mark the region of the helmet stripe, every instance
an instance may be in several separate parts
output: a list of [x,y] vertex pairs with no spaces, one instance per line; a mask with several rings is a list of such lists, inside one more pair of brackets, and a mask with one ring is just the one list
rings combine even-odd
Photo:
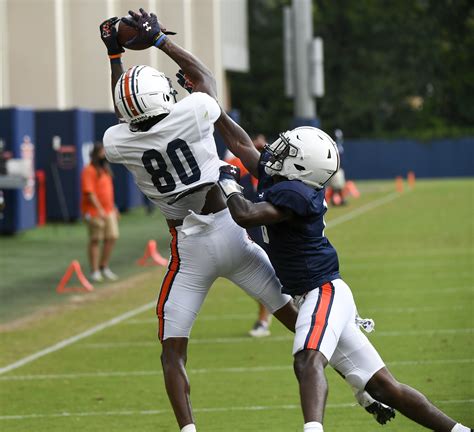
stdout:
[[120,81],[120,98],[122,102],[122,105],[125,110],[127,115],[128,115],[131,119],[132,115],[126,105],[124,95],[124,82],[125,74],[124,72],[121,76]]
[[138,116],[138,112],[133,103],[131,92],[131,85],[130,78],[133,71],[136,67],[133,67],[128,70],[125,76],[124,84],[125,94],[125,101],[133,115],[134,116]]
[[[135,67],[133,71],[131,79],[132,93],[134,101],[136,106],[140,112],[140,113],[144,114],[144,110],[140,107],[139,101],[137,97],[137,84],[136,79],[135,79],[141,69],[139,71],[139,67]],[[143,65],[142,68],[143,70]]]

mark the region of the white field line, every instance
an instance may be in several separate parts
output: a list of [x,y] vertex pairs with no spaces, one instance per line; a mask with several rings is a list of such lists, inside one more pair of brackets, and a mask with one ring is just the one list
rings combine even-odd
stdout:
[[[65,412],[46,414],[4,415],[6,416],[0,416],[0,420],[21,420],[45,418],[86,417],[111,416],[141,416],[167,414],[171,412],[171,409],[166,409],[148,410],[131,410],[92,412]],[[231,412],[240,411],[244,412],[259,411],[290,410],[300,410],[302,406],[294,404],[286,405],[264,406],[237,406],[225,407],[193,408],[193,412],[198,413],[208,413]],[[465,399],[461,400],[437,400],[433,402],[438,405],[443,405],[448,404],[453,405],[470,404],[474,403],[474,399]],[[355,408],[359,405],[355,403],[345,403],[331,404],[326,405],[326,409],[338,409]]]
[[[414,307],[384,308],[370,308],[370,313],[382,312],[387,314],[391,313],[395,314],[414,313],[432,312],[441,311],[445,312],[450,311],[458,311],[467,309],[471,309],[471,305],[454,305],[456,306],[444,307],[433,307],[429,306],[423,307]],[[230,320],[234,321],[239,320],[241,321],[255,318],[255,314],[233,314],[231,315],[208,315],[200,317],[198,321],[223,321]],[[121,324],[123,325],[132,325],[153,324],[157,322],[157,318],[149,318],[145,319],[131,319]]]
[[[416,289],[416,294],[424,294],[449,295],[459,293],[473,294],[472,293],[473,286],[469,286],[465,287],[458,287],[436,288],[422,288]],[[356,298],[363,296],[369,296],[373,297],[378,296],[387,296],[387,294],[391,294],[395,293],[401,296],[411,294],[409,295],[413,296],[413,292],[409,290],[404,290],[398,288],[394,290],[381,290],[377,292],[365,291],[356,291],[354,294]],[[472,276],[472,271],[468,272],[462,272],[456,271],[456,276]],[[452,271],[440,272],[436,272],[437,275],[442,274],[440,273],[447,274],[451,273],[456,270],[450,270]]]
[[[0,368],[0,375],[6,373],[23,366],[53,352],[57,351],[78,341],[96,333],[106,328],[113,326],[154,306],[156,302],[152,302],[121,315],[103,323],[99,324],[84,332],[66,339],[35,353],[21,359],[4,367]],[[368,211],[394,199],[401,195],[398,193],[391,193],[391,194],[367,204],[343,216],[332,221],[330,225],[332,227],[354,218]]]
[[346,214],[336,218],[330,221],[326,224],[326,229],[334,227],[348,221],[352,220],[365,213],[369,211],[393,200],[403,195],[398,192],[393,192],[383,197],[368,203]]
[[80,340],[90,336],[107,328],[115,325],[125,320],[141,313],[155,306],[156,302],[151,302],[146,304],[120,315],[107,321],[97,325],[81,333],[61,341],[51,346],[26,357],[2,368],[0,368],[0,375],[20,367],[46,355],[59,350]]
[[456,248],[445,248],[441,249],[437,248],[424,248],[419,250],[410,250],[401,252],[395,251],[384,251],[383,256],[377,251],[346,250],[346,255],[351,256],[351,261],[357,261],[371,259],[378,259],[385,260],[394,258],[397,259],[403,259],[410,260],[414,258],[439,257],[451,257],[461,255],[470,255],[474,254],[474,249],[462,247]]
[[[64,380],[88,378],[105,378],[128,377],[151,376],[162,376],[162,370],[158,369],[157,370],[139,371],[116,371],[86,372],[62,374],[46,374],[14,375],[0,377],[0,382],[23,381],[60,380]],[[280,371],[293,371],[292,364],[285,365],[246,367],[206,368],[192,369],[188,369],[187,373],[191,375],[204,374],[214,374],[221,373],[225,374],[236,373],[260,373]],[[449,364],[469,364],[474,363],[474,359],[469,358],[467,359],[456,359],[414,360],[406,360],[386,362],[387,366],[393,367],[402,366],[448,365]]]
[[[251,344],[262,343],[276,343],[284,341],[293,341],[293,334],[275,336],[256,340],[248,336],[242,337],[212,338],[192,339],[188,340],[190,345],[213,344],[232,344],[247,343]],[[371,336],[375,337],[422,336],[471,334],[474,333],[474,328],[455,328],[453,329],[435,329],[413,330],[379,331],[375,331]],[[148,348],[153,348],[158,347],[158,342],[144,341],[136,341],[134,342],[119,342],[85,343],[78,346],[78,349],[104,349],[127,348],[135,347]]]
[[[240,320],[255,320],[255,313],[251,314],[236,314],[214,315],[207,315],[201,316],[197,319],[201,322],[204,321],[220,321],[233,320],[231,321]],[[128,320],[121,324],[126,325],[151,324],[157,323],[157,318],[151,318],[141,319],[134,319]]]

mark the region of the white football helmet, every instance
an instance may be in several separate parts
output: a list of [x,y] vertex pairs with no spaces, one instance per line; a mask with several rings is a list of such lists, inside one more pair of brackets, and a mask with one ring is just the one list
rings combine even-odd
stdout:
[[176,96],[177,92],[172,88],[170,80],[161,72],[149,66],[140,65],[132,67],[122,74],[115,87],[115,103],[118,110],[125,121],[131,124],[137,123],[151,117],[170,112],[172,106],[176,101]]
[[340,165],[340,159],[336,144],[331,137],[321,130],[313,127],[303,126],[280,134],[278,139],[271,144],[266,146],[265,150],[271,154],[270,160],[265,163],[265,172],[269,175],[277,175],[288,178],[290,180],[297,179],[310,186],[319,189],[323,188],[324,184],[336,173]]

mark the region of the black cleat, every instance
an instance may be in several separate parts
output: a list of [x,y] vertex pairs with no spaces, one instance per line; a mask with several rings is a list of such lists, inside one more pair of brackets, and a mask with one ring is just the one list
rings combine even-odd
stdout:
[[376,401],[369,405],[370,406],[365,407],[366,411],[373,415],[376,421],[382,425],[386,424],[388,421],[392,420],[395,416],[395,410],[391,407],[381,403],[381,402]]

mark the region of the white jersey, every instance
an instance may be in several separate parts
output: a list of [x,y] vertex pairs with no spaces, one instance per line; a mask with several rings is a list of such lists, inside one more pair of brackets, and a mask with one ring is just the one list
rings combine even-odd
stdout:
[[103,140],[107,159],[111,162],[123,164],[133,175],[138,188],[160,208],[167,219],[184,219],[189,213],[189,209],[199,214],[204,204],[207,192],[211,186],[205,187],[172,203],[170,203],[177,194],[206,183],[217,183],[221,162],[218,156],[215,142],[213,137],[214,123],[220,115],[220,108],[216,101],[207,94],[198,92],[190,95],[175,104],[167,116],[147,131],[131,131],[128,124],[122,123],[111,127],[105,132]]

